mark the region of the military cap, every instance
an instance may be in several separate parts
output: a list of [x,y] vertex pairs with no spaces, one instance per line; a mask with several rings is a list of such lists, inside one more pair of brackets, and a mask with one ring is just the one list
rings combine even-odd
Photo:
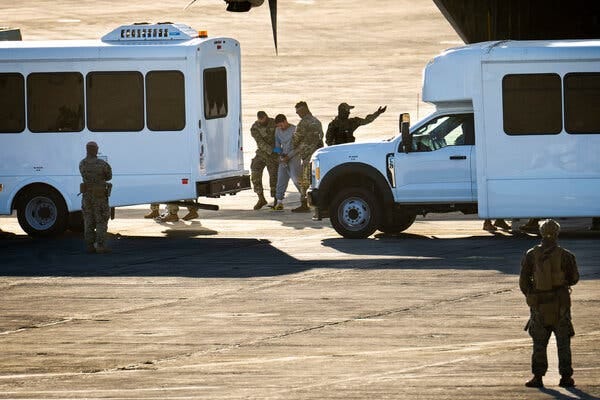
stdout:
[[354,108],[354,106],[352,106],[344,102],[338,105],[338,111],[347,110],[349,111],[350,110]]
[[552,238],[553,237],[557,237],[560,231],[560,226],[555,220],[551,219],[547,219],[540,224],[540,226],[539,230],[542,237],[548,237]]
[[86,144],[86,148],[96,148],[96,149],[98,148],[98,144],[96,142],[92,141],[91,141]]

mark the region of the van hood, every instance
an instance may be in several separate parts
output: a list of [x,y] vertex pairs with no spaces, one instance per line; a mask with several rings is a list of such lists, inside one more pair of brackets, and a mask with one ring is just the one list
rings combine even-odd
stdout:
[[319,149],[314,153],[313,157],[317,156],[324,157],[349,157],[356,161],[365,156],[372,154],[382,154],[379,152],[386,152],[393,151],[394,146],[394,142],[387,140],[382,141],[372,142],[350,143],[324,147]]

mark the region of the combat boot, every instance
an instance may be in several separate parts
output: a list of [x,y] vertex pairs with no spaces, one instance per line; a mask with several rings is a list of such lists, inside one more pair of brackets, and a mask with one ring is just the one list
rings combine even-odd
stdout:
[[539,388],[543,387],[543,383],[542,376],[540,375],[534,375],[534,377],[532,379],[525,383],[525,386],[528,387]]
[[145,219],[151,219],[158,218],[160,215],[158,210],[154,209],[149,212],[149,213],[144,216]]
[[86,253],[91,254],[97,253],[96,252],[96,247],[95,249],[94,244],[87,244],[86,247]]
[[501,229],[505,231],[509,231],[511,229],[509,225],[506,223],[504,219],[496,219],[496,220],[493,225],[496,227]]
[[568,376],[562,376],[558,386],[566,388],[573,387],[575,386],[575,383],[572,377]]
[[299,213],[303,213],[310,212],[310,207],[308,207],[306,200],[303,200],[300,206],[291,210],[292,212]]
[[198,214],[196,210],[190,210],[182,219],[186,221],[192,220],[193,219],[198,218],[199,215]]
[[258,196],[258,200],[256,204],[255,204],[253,208],[254,210],[258,210],[262,208],[264,206],[268,204],[268,203],[263,194],[259,192]]
[[179,218],[177,214],[168,214],[165,216],[160,218],[160,222],[178,222],[179,220]]
[[104,254],[111,253],[111,250],[103,245],[98,245],[98,247],[96,249],[96,253],[100,254]]
[[490,232],[494,232],[498,229],[492,224],[491,220],[487,220],[487,218],[484,222],[482,229],[487,231]]
[[530,233],[538,233],[539,231],[539,219],[537,219],[531,218],[533,219],[529,219],[527,223],[523,225],[519,226],[519,230]]

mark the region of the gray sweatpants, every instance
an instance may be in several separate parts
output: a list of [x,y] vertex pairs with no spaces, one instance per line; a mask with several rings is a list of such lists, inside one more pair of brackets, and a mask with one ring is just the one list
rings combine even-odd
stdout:
[[302,169],[301,162],[299,157],[293,157],[287,164],[281,163],[279,164],[277,180],[276,193],[276,200],[283,200],[285,193],[287,189],[290,178],[291,178],[299,193],[302,193],[300,185],[300,180],[302,173]]

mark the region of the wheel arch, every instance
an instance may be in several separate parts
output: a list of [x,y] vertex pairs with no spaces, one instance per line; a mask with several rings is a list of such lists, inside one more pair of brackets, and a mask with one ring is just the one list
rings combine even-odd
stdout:
[[49,181],[23,181],[19,187],[14,190],[11,196],[13,199],[9,200],[10,204],[10,212],[16,209],[21,198],[23,194],[32,189],[38,188],[42,188],[51,190],[57,193],[61,197],[64,202],[66,208],[68,212],[75,211],[72,203],[69,196],[63,191],[59,189],[60,185],[55,182]]
[[384,210],[390,208],[386,206],[393,204],[394,200],[392,192],[388,182],[384,176],[374,167],[368,164],[362,163],[344,163],[335,167],[324,176],[319,187],[319,204],[319,208],[328,209],[331,202],[340,189],[344,187],[356,186],[356,187],[369,185],[377,197],[381,202]]

